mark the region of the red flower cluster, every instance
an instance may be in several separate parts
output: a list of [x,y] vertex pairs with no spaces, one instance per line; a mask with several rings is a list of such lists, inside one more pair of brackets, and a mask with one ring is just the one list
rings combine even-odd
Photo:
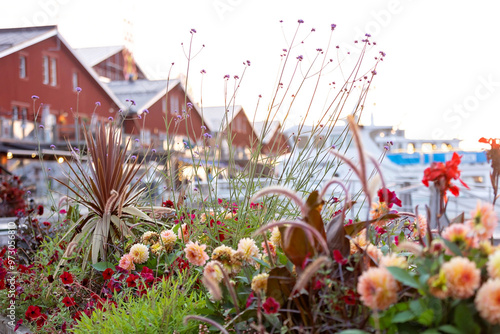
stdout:
[[388,207],[388,208],[392,208],[394,204],[400,207],[402,206],[402,204],[401,200],[397,197],[395,192],[393,192],[386,188],[382,188],[378,190],[377,194],[379,198],[379,203],[386,202]]
[[455,185],[450,182],[453,180],[459,180],[464,187],[469,188],[460,178],[461,171],[457,168],[461,161],[461,156],[454,152],[451,160],[446,162],[445,164],[441,162],[433,162],[430,167],[425,170],[424,175],[422,182],[425,186],[429,187],[429,181],[432,181],[441,192],[444,195],[448,190],[455,196],[459,196],[459,188]]

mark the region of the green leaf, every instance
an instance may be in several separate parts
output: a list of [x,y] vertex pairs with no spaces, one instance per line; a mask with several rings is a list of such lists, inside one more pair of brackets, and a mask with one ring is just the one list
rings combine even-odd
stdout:
[[429,326],[432,324],[434,317],[434,313],[433,309],[427,309],[421,313],[418,318],[418,322],[424,325],[425,326]]
[[423,332],[421,333],[424,334],[440,334],[440,332],[436,329],[429,329]]
[[266,262],[258,258],[254,257],[251,258],[261,265],[268,269],[270,269],[270,265]]
[[406,271],[405,270],[398,267],[387,267],[387,268],[392,275],[393,275],[395,279],[408,286],[418,289],[420,288],[420,284],[419,283],[415,278],[415,277],[411,275]]
[[457,327],[465,334],[473,334],[480,333],[480,328],[474,321],[471,310],[464,303],[460,303],[455,309],[454,316],[454,322]]
[[367,334],[370,332],[362,331],[364,330],[354,329],[347,329],[349,330],[345,330],[338,333],[339,334]]
[[392,322],[393,323],[402,323],[407,322],[414,319],[416,317],[414,313],[411,311],[404,311],[399,313],[398,313],[393,317]]
[[458,329],[455,327],[451,325],[445,325],[438,327],[438,330],[445,333],[452,334],[462,334],[462,332]]
[[281,324],[281,323],[276,314],[269,314],[263,313],[264,317],[272,324],[274,328],[279,328]]
[[115,269],[115,265],[109,262],[97,262],[99,263],[92,264],[92,267],[97,270],[101,272],[102,272],[109,268],[114,269]]
[[455,255],[462,256],[463,256],[461,251],[457,245],[453,242],[451,242],[445,239],[442,239],[442,240],[450,251],[452,251]]

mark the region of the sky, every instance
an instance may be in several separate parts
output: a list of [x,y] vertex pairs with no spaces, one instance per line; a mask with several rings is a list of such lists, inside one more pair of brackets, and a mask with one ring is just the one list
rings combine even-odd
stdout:
[[[320,48],[326,50],[331,40],[328,57],[342,63],[343,71],[349,71],[359,53],[359,44],[353,44],[367,32],[375,42],[364,61],[364,69],[369,70],[380,50],[388,54],[378,67],[365,106],[363,123],[370,123],[372,118],[375,125],[392,125],[406,130],[408,138],[458,138],[466,140],[467,148],[481,137],[500,137],[500,45],[497,41],[497,34],[500,30],[500,1],[364,0],[313,0],[309,1],[281,0],[185,0],[181,1],[161,0],[2,0],[0,4],[0,28],[57,24],[63,36],[74,48],[123,44],[126,32],[133,35],[132,48],[137,62],[151,78],[165,78],[173,62],[172,76],[187,72],[188,62],[185,55],[191,40],[190,29],[196,29],[192,44],[193,54],[201,50],[189,63],[189,84],[196,100],[206,106],[225,105],[224,74],[243,76],[243,61],[252,61],[239,85],[236,104],[242,104],[249,117],[263,118],[272,97],[283,48],[287,48],[301,18],[304,22],[300,25],[297,41],[290,53],[291,62],[284,78],[289,78],[298,54],[305,58],[300,65],[299,76],[303,75]],[[331,71],[329,67],[315,92],[316,77],[307,78],[300,100],[292,107],[289,122],[298,122],[305,115],[310,97],[315,94],[315,103],[311,105],[310,121],[323,112],[325,103],[333,98],[331,82],[341,77],[339,68]],[[291,85],[288,98],[299,86],[295,83]],[[228,81],[229,90],[233,90],[234,78]],[[337,25],[332,35],[329,26],[333,23]],[[199,74],[203,68],[207,74]]]

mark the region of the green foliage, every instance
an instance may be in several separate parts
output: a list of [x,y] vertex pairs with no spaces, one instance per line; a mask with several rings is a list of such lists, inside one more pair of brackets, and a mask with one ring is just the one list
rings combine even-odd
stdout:
[[170,333],[174,329],[179,333],[198,333],[198,323],[194,322],[183,323],[183,319],[186,315],[195,313],[195,309],[204,309],[205,302],[200,291],[196,289],[197,275],[187,275],[169,279],[165,279],[159,284],[147,290],[146,294],[140,297],[135,296],[131,293],[115,296],[117,304],[104,312],[100,310],[95,310],[90,317],[83,316],[74,328],[74,334],[86,334],[93,333],[100,334],[131,333],[143,334]]

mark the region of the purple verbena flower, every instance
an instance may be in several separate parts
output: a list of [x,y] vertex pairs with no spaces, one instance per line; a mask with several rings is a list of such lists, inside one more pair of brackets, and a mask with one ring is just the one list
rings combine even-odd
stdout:
[[304,23],[305,22],[301,19],[299,19],[298,22],[300,24]]
[[83,90],[82,89],[81,87],[76,87],[76,89],[75,89],[77,93],[79,93]]
[[109,116],[111,117],[108,117],[109,122],[110,121],[113,121],[113,117]]
[[39,96],[35,95],[32,95],[31,98],[34,99],[39,99]]
[[96,107],[97,106],[101,106],[101,104],[98,100],[97,102],[95,102]]
[[331,24],[331,28],[332,32],[336,27],[336,24]]
[[53,144],[51,145],[50,146],[51,149],[55,149],[57,147]]

